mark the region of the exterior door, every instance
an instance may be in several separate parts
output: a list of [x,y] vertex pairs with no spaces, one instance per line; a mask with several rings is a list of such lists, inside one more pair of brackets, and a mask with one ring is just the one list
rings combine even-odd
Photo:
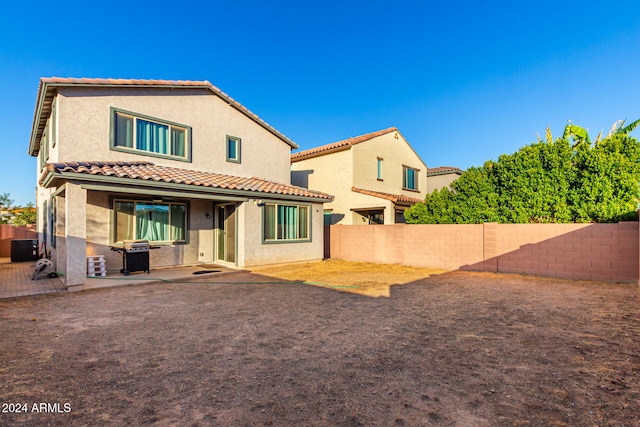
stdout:
[[217,245],[217,260],[226,262],[235,263],[236,259],[236,212],[235,205],[222,205],[217,207],[217,218],[218,224],[217,228],[218,232]]

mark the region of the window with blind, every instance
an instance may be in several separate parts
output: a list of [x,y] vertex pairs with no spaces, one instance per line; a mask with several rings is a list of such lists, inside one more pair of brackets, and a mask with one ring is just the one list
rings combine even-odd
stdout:
[[409,167],[403,165],[403,189],[410,190],[418,191],[418,182],[419,170]]
[[241,163],[241,139],[236,137],[227,136],[226,141],[226,146],[227,150],[226,159],[228,162]]
[[114,207],[115,220],[114,225],[114,242],[120,242],[126,240],[148,240],[154,242],[164,242],[171,243],[186,242],[187,230],[187,205],[183,203],[174,203],[134,200],[114,200]]
[[268,202],[263,208],[263,238],[264,242],[294,241],[310,241],[310,207],[298,205],[270,204]]
[[190,127],[112,108],[111,141],[111,146],[114,150],[131,152],[186,161],[190,161],[191,149],[191,131]]

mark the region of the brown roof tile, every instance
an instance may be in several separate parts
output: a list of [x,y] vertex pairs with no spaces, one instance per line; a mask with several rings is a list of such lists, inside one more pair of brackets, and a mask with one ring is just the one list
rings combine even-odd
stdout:
[[358,193],[389,200],[396,204],[401,205],[412,205],[416,203],[424,202],[424,200],[417,198],[407,196],[369,190],[352,187],[352,191]]
[[291,163],[308,158],[326,154],[347,149],[356,144],[361,143],[379,136],[381,136],[394,131],[398,131],[397,127],[391,127],[389,128],[366,134],[346,139],[329,144],[298,152],[291,155]]
[[156,165],[150,162],[142,161],[120,162],[80,161],[74,162],[48,163],[40,180],[41,184],[50,174],[53,179],[57,178],[63,178],[62,174],[96,175],[175,184],[182,184],[195,187],[230,190],[246,193],[256,192],[258,196],[265,197],[269,194],[274,194],[319,199],[327,201],[333,200],[333,196],[316,191],[254,177],[242,177]]
[[446,166],[441,166],[433,168],[428,168],[427,171],[427,175],[429,176],[434,175],[438,175],[448,173],[455,173],[462,174],[462,170],[456,167]]

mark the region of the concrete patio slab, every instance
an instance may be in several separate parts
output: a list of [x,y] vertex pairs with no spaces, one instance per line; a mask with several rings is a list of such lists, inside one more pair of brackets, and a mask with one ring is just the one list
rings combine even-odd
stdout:
[[31,280],[35,270],[35,262],[22,262],[12,263],[9,258],[0,258],[0,299],[28,296],[59,292],[65,292],[66,288],[60,278],[49,278],[46,274],[42,274],[38,280]]
[[133,273],[127,276],[119,273],[108,273],[106,277],[88,277],[82,290],[135,285],[152,283],[173,282],[182,282],[206,277],[232,273],[240,271],[213,264],[201,264],[201,265],[155,269],[151,269],[150,273],[143,272]]
[[[213,264],[202,264],[194,266],[152,269],[150,273],[134,273],[128,276],[113,272],[109,273],[104,277],[87,277],[85,285],[75,290],[84,290],[154,283],[186,281],[236,272],[236,270]],[[9,258],[0,258],[0,299],[28,296],[68,291],[60,278],[49,278],[46,274],[48,270],[37,280],[31,280],[35,267],[35,262],[26,262],[12,263]]]

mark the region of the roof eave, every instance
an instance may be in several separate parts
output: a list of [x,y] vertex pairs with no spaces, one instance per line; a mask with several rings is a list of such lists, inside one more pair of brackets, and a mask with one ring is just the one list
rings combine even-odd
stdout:
[[[41,79],[38,90],[37,98],[36,103],[36,108],[34,112],[34,118],[32,124],[28,154],[32,156],[37,156],[39,149],[39,140],[38,142],[38,146],[36,149],[36,142],[41,114],[44,103],[46,96],[47,84],[44,79]],[[43,91],[45,94],[43,97]]]
[[429,177],[442,175],[453,174],[462,175],[463,171],[459,170],[448,170],[450,171],[445,171],[432,173],[428,173],[427,176]]
[[178,190],[184,193],[187,199],[189,193],[204,193],[209,194],[213,197],[217,194],[228,196],[240,196],[248,198],[261,198],[277,200],[300,201],[322,203],[328,203],[334,200],[334,196],[328,195],[309,196],[284,194],[264,191],[233,189],[227,189],[218,187],[196,186],[190,184],[186,184],[112,176],[96,175],[73,172],[62,172],[45,169],[39,181],[41,186],[46,188],[51,187],[59,187],[63,182],[70,181],[81,183],[91,183],[122,184],[130,186],[151,187]]
[[329,149],[322,151],[302,155],[294,159],[292,156],[291,163],[294,163],[305,160],[331,154],[334,153],[348,150],[352,148],[352,145],[346,145],[338,147]]
[[[398,128],[394,126],[389,128],[380,130],[334,142],[309,149],[293,154],[291,159],[292,163],[299,161],[321,156],[344,150],[349,149],[353,146],[395,131],[399,133]],[[296,155],[300,155],[296,159],[292,158]],[[335,145],[338,147],[331,147]]]

